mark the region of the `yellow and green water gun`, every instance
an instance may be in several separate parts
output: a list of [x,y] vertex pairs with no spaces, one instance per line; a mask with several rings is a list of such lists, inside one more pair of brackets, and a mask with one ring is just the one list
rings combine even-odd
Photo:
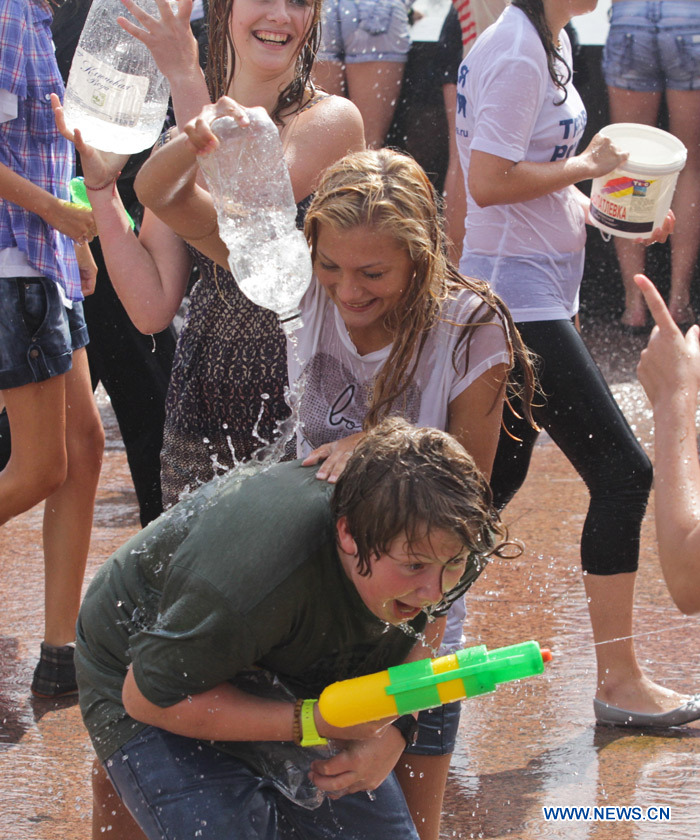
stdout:
[[493,691],[498,684],[543,673],[545,664],[553,658],[549,649],[540,647],[536,640],[488,651],[484,645],[461,650],[449,655],[433,659],[424,659],[392,667],[384,671],[334,683],[324,689],[318,701],[319,709],[325,721],[336,727],[344,727],[412,713]]

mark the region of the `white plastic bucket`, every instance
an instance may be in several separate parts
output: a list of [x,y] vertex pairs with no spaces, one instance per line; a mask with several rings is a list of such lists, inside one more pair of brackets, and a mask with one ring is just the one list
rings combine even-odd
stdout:
[[661,226],[670,208],[678,175],[685,165],[687,154],[685,146],[673,135],[655,127],[632,123],[616,123],[603,128],[599,133],[608,137],[623,151],[627,151],[631,154],[626,162],[606,175],[592,180],[590,218],[592,224],[609,234],[632,239],[648,237],[656,227]]

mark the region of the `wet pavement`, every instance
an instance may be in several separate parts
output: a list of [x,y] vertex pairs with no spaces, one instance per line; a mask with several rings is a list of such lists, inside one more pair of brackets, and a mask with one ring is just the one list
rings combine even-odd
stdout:
[[[442,837],[586,840],[693,840],[700,837],[700,729],[697,725],[660,735],[595,727],[592,708],[595,679],[594,650],[579,567],[578,542],[587,502],[584,486],[552,443],[544,440],[536,449],[527,483],[504,514],[513,535],[526,542],[526,552],[516,560],[495,562],[482,576],[468,596],[467,643],[497,647],[533,638],[553,650],[554,659],[543,676],[500,687],[495,693],[465,702],[458,746],[449,780]],[[74,700],[50,702],[30,700],[29,686],[42,634],[43,580],[40,546],[42,510],[38,507],[0,529],[0,577],[3,596],[0,635],[0,840],[87,840],[91,837],[91,749]],[[653,677],[678,690],[700,690],[700,620],[681,616],[666,593],[654,548],[653,499],[644,527],[635,619],[639,659]],[[99,399],[107,433],[107,447],[97,502],[87,579],[110,553],[138,529],[136,504],[118,431],[107,401]],[[610,324],[585,331],[637,435],[653,455],[651,415],[633,369],[644,339],[623,338]],[[545,821],[543,806],[670,808],[670,821]]]

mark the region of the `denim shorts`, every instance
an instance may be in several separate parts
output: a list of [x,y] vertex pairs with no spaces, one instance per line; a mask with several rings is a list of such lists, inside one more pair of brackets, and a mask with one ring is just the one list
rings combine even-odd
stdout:
[[87,345],[89,340],[81,303],[74,302],[72,309],[65,308],[56,283],[46,277],[0,277],[0,390],[36,383],[66,373],[72,366],[72,352]]
[[319,60],[334,61],[346,64],[383,61],[388,62],[406,62],[411,45],[408,18],[408,12],[405,0],[325,0],[322,23],[322,35],[318,56]]
[[461,707],[461,702],[457,701],[419,713],[418,718],[419,727],[416,743],[406,749],[407,753],[418,755],[446,755],[454,752],[460,717]]
[[365,791],[341,797],[333,802],[325,797],[318,808],[308,809],[290,801],[265,777],[258,775],[239,759],[218,749],[209,742],[186,738],[148,725],[104,762],[105,769],[120,797],[150,840],[183,840],[193,838],[216,840],[234,837],[238,840],[341,840],[374,840],[379,837],[419,840],[399,784],[393,773],[369,796]]
[[610,86],[632,91],[659,92],[668,89],[684,91],[700,89],[700,0],[621,0],[611,6],[611,24],[603,54],[602,65],[606,83]]

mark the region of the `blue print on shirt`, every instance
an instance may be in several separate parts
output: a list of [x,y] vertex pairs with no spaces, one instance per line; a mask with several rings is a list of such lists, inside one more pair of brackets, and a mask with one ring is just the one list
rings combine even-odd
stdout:
[[562,129],[562,139],[569,142],[556,145],[550,160],[554,161],[568,158],[574,155],[578,146],[579,140],[585,129],[587,121],[587,115],[585,109],[582,109],[577,116],[560,120],[559,124]]

